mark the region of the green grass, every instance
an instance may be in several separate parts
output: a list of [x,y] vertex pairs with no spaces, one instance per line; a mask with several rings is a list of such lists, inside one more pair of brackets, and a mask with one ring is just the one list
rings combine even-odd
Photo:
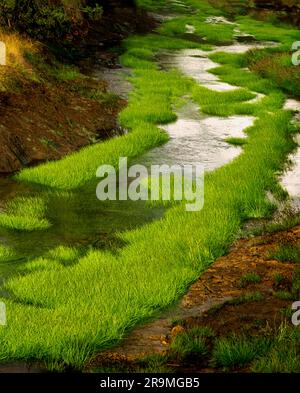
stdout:
[[214,334],[210,328],[201,327],[199,328],[192,328],[175,336],[171,343],[170,348],[173,355],[183,358],[189,355],[196,354],[199,356],[205,356],[208,352],[207,342],[207,338],[213,337]]
[[25,169],[15,176],[18,181],[25,181],[47,185],[60,189],[65,189],[70,190],[84,185],[87,181],[95,178],[97,168],[105,163],[117,167],[120,156],[125,156],[131,158],[138,156],[151,147],[162,143],[167,140],[166,134],[156,127],[149,124],[140,122],[131,133],[127,134],[116,139],[112,139],[95,145],[83,148],[80,152],[71,154],[61,160],[41,165],[34,168]]
[[11,248],[3,245],[0,245],[0,263],[7,262],[14,258],[15,258],[16,254]]
[[254,292],[247,293],[241,296],[230,301],[229,302],[230,304],[234,304],[236,305],[249,302],[258,302],[263,300],[264,298],[262,294],[258,291]]
[[114,93],[110,92],[104,92],[98,89],[84,89],[80,91],[81,94],[90,99],[93,99],[110,108],[116,108],[118,104],[120,99],[118,95]]
[[59,81],[64,82],[73,81],[82,77],[78,70],[70,66],[63,66],[56,68],[52,68],[50,72],[50,75],[54,77]]
[[62,266],[60,262],[52,259],[49,259],[42,257],[33,260],[25,264],[24,268],[23,266],[24,271],[34,271],[49,270],[53,270],[62,268]]
[[277,50],[261,50],[251,51],[247,56],[248,65],[251,70],[262,76],[266,77],[272,81],[285,92],[294,96],[300,96],[300,90],[299,85],[300,75],[299,68],[292,64],[292,60],[291,51],[284,51],[280,48]]
[[50,250],[46,255],[47,256],[54,259],[54,260],[58,260],[62,262],[72,262],[76,260],[82,255],[79,254],[81,254],[80,250],[74,247],[59,246],[54,249]]
[[258,78],[255,74],[243,69],[239,69],[230,65],[224,65],[210,70],[210,72],[220,77],[221,80],[226,82],[232,85],[245,87],[253,91],[260,93],[266,94],[270,93],[276,89],[276,84],[270,80],[262,77]]
[[138,361],[138,365],[139,367],[138,372],[141,373],[170,373],[170,369],[169,369],[167,364],[168,360],[168,357],[164,354],[156,354],[158,355],[154,355],[148,356]]
[[[256,228],[253,229],[248,232],[247,231],[248,236],[260,236],[264,234],[270,234],[290,229],[300,224],[300,214],[296,214],[294,215],[290,215],[286,216],[279,220],[268,222],[260,227]],[[285,193],[285,197],[287,196]]]
[[285,278],[282,274],[278,273],[275,273],[273,276],[274,282],[276,286],[277,284],[277,286],[284,282]]
[[289,327],[286,325],[282,325],[274,338],[271,350],[254,361],[252,365],[252,371],[262,373],[300,373],[300,358],[299,353],[300,335],[300,331],[298,327]]
[[34,259],[29,262],[25,264],[24,269],[30,271],[34,271],[58,269],[62,268],[63,266],[67,266],[76,262],[82,255],[82,250],[73,247],[59,246],[55,248],[50,250],[41,257]]
[[45,218],[46,210],[46,203],[42,198],[38,197],[18,197],[7,203],[5,212],[0,215],[0,226],[13,230],[25,231],[42,230],[49,228],[52,224]]
[[298,269],[296,269],[293,274],[293,283],[291,292],[295,300],[296,299],[300,296],[300,270]]
[[256,20],[250,17],[246,16],[236,17],[236,22],[239,23],[241,30],[246,33],[252,34],[259,40],[268,41],[272,41],[277,42],[290,49],[292,43],[299,40],[300,34],[299,30],[296,29],[291,26],[282,24],[280,25],[276,25],[263,21]]
[[222,368],[226,370],[237,368],[246,368],[254,372],[265,373],[288,373],[299,372],[300,368],[300,356],[299,352],[300,334],[299,328],[295,327],[291,327],[284,323],[278,329],[265,337],[261,336],[249,336],[232,334],[228,337],[217,338],[213,346],[211,363],[216,367]]
[[252,371],[256,372],[265,373],[299,372],[300,368],[300,358],[298,349],[300,340],[299,328],[291,328],[286,325],[282,325],[277,333],[267,338],[261,337],[251,337],[247,338],[243,336],[234,336],[227,338],[222,338],[217,341],[214,347],[213,354],[213,358],[217,366],[221,367],[230,368],[250,365]]
[[198,12],[195,16],[189,16],[173,19],[166,22],[161,27],[158,31],[163,34],[176,37],[182,37],[186,30],[186,25],[190,25],[194,26],[195,30],[194,34],[205,40],[205,43],[212,44],[228,44],[232,42],[233,36],[234,25],[226,25],[210,24],[205,22],[205,16],[201,16]]
[[290,293],[286,291],[279,291],[275,292],[274,296],[278,298],[278,299],[285,300],[294,300],[294,296]]
[[287,246],[282,246],[273,252],[269,253],[269,258],[277,260],[283,262],[300,263],[300,245],[293,246],[291,245],[285,245]]
[[241,287],[245,287],[250,284],[253,284],[260,283],[262,279],[261,276],[256,273],[249,273],[242,276],[239,282],[239,286]]
[[[6,300],[8,325],[0,328],[0,358],[6,360],[40,359],[45,361],[50,369],[60,369],[65,366],[81,368],[93,354],[117,342],[134,325],[177,300],[209,264],[225,253],[236,237],[243,221],[250,218],[269,217],[275,207],[266,199],[266,191],[278,190],[276,175],[283,169],[286,158],[295,145],[292,138],[294,127],[290,125],[292,114],[282,110],[283,95],[273,87],[273,83],[231,66],[225,74],[246,88],[239,91],[222,93],[211,92],[175,71],[161,71],[152,62],[150,53],[155,54],[161,50],[199,47],[198,44],[164,35],[153,34],[141,37],[133,37],[126,41],[125,48],[131,52],[121,58],[125,62],[131,59],[133,91],[130,96],[128,106],[120,115],[121,124],[130,130],[129,134],[84,149],[61,160],[21,171],[16,177],[20,181],[26,181],[63,189],[71,189],[81,187],[95,177],[97,167],[102,164],[117,165],[120,156],[135,157],[147,150],[166,141],[166,135],[156,125],[177,119],[173,108],[183,96],[191,96],[194,101],[216,113],[218,105],[214,105],[213,98],[218,102],[223,102],[223,112],[228,114],[246,112],[256,113],[257,119],[252,127],[246,130],[248,143],[244,145],[243,153],[234,161],[212,173],[205,174],[205,204],[202,210],[194,213],[186,212],[184,204],[178,204],[168,210],[163,219],[119,235],[127,244],[115,254],[107,251],[90,250],[88,254],[80,257],[72,264],[64,265],[59,263],[66,251],[59,251],[38,261],[30,261],[36,266],[25,275],[12,277],[5,285],[12,297]],[[249,90],[264,91],[267,95],[262,102],[251,104],[246,103],[253,95]],[[198,12],[208,12],[203,1],[187,1],[188,5],[197,7]],[[251,345],[239,362],[248,360],[257,349]],[[245,296],[244,301],[260,301],[263,295],[255,293]],[[24,206],[21,210],[25,221],[36,217],[36,211],[29,217]],[[200,339],[196,345],[201,353],[202,343]],[[45,268],[49,261],[53,268]],[[137,47],[148,51],[138,52]],[[225,111],[226,103],[231,111]]]
[[245,138],[230,137],[225,139],[226,142],[235,146],[242,146],[246,144],[247,143],[247,139]]

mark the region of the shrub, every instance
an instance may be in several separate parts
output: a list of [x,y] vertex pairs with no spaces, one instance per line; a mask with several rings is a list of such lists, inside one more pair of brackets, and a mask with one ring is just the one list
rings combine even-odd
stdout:
[[84,18],[91,19],[98,19],[102,14],[102,8],[97,4],[94,6],[86,6],[86,0],[30,0],[2,0],[0,4],[0,25],[7,27],[12,28],[42,40],[52,40],[64,38],[72,39],[73,35],[78,35],[84,24]]

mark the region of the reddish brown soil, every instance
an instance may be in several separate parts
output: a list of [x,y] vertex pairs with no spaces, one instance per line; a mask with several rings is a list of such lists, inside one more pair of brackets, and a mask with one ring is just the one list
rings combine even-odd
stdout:
[[[20,92],[0,93],[0,174],[15,172],[25,166],[32,165],[41,161],[57,159],[97,139],[103,139],[112,135],[117,128],[116,115],[122,104],[121,100],[114,108],[108,107],[94,100],[87,99],[76,93],[71,91],[70,85],[62,84],[45,84],[31,83],[24,81]],[[104,86],[99,84],[99,89],[103,90]]]
[[[291,301],[281,300],[273,295],[278,289],[287,291],[291,288],[292,276],[296,265],[269,259],[269,253],[282,245],[300,244],[300,227],[274,234],[239,240],[234,244],[228,255],[220,258],[194,283],[176,308],[170,311],[160,318],[136,329],[128,335],[118,347],[101,353],[88,365],[87,369],[113,366],[114,368],[135,370],[142,359],[149,356],[167,354],[173,337],[182,332],[196,326],[210,326],[217,336],[226,336],[232,333],[252,335],[263,335],[276,330],[285,319],[281,310],[291,307]],[[196,359],[191,359],[187,361],[168,364],[171,368],[182,371],[193,371],[210,372],[217,371]],[[241,288],[240,280],[246,273],[258,273],[262,279],[260,283],[247,285]],[[257,301],[238,301],[243,295],[259,291],[263,296],[263,300]],[[280,274],[285,278],[280,285],[276,285],[274,278],[275,273]]]

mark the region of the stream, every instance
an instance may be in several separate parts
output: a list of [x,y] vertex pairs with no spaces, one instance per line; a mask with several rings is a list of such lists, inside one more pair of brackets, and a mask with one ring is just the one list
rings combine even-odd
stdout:
[[[62,192],[58,193],[44,187],[28,185],[16,182],[8,178],[2,179],[0,181],[0,209],[3,210],[6,202],[17,196],[24,196],[46,194],[49,208],[48,217],[53,226],[46,231],[20,232],[0,228],[0,237],[2,244],[13,247],[19,255],[41,256],[48,250],[60,245],[73,246],[92,246],[97,248],[114,250],[122,245],[115,233],[135,228],[162,217],[165,211],[163,207],[150,207],[143,201],[113,201],[101,202],[96,199],[96,179],[78,192]],[[155,148],[138,158],[135,163],[149,166],[153,164],[166,164],[170,165],[199,164],[204,165],[206,171],[212,171],[230,162],[242,152],[242,148],[232,146],[223,140],[228,137],[245,137],[243,130],[252,125],[256,118],[249,116],[233,116],[226,118],[204,115],[194,103],[189,102],[177,111],[177,121],[161,127],[169,134],[170,139],[165,145]],[[160,66],[164,69],[176,68],[202,85],[217,91],[225,91],[238,88],[221,81],[214,75],[207,71],[219,65],[207,58],[212,52],[221,51],[232,53],[243,53],[262,44],[254,43],[236,43],[230,46],[218,47],[210,52],[199,50],[186,50],[170,53],[162,53],[159,57]],[[130,84],[126,79],[129,70],[106,70],[104,77],[112,91],[120,93],[124,99],[130,90]],[[296,168],[285,174],[282,182],[289,192],[300,197],[300,181],[299,177],[300,149],[293,158],[296,162]],[[26,261],[24,257],[7,263],[0,263],[0,283],[19,270]],[[96,69],[93,77],[103,77],[102,71]]]

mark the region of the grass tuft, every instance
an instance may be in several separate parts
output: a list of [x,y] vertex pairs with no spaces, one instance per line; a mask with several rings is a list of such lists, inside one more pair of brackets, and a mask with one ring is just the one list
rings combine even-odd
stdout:
[[262,279],[261,276],[256,273],[248,273],[241,277],[241,278],[239,282],[239,286],[243,288],[250,284],[255,284],[260,283]]
[[296,263],[300,263],[300,245],[293,246],[287,245],[286,246],[282,246],[275,251],[270,253],[269,256],[270,259],[274,259],[279,261],[286,262]]
[[216,341],[213,352],[213,360],[216,366],[225,368],[242,367],[247,365],[253,361],[256,358],[268,352],[270,348],[271,344],[270,340],[266,338],[248,338],[246,337],[233,335],[233,336],[226,338],[221,338]]
[[45,202],[42,198],[36,197],[18,197],[13,200],[7,203],[5,213],[0,214],[0,226],[13,230],[24,231],[43,230],[49,228],[51,225],[49,221],[45,218],[46,211],[46,207]]

